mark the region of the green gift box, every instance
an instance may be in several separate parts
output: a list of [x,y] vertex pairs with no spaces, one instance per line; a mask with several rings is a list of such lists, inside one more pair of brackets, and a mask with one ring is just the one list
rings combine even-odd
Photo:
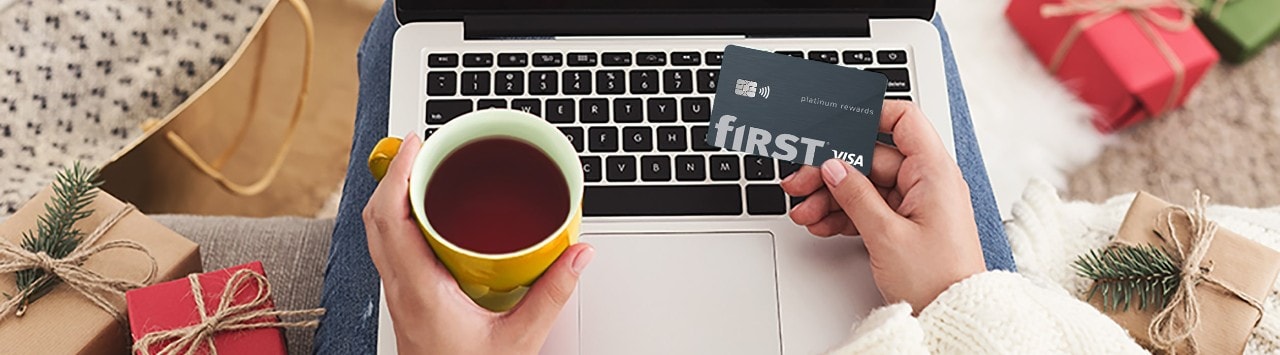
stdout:
[[1233,63],[1241,63],[1259,52],[1269,43],[1280,36],[1280,0],[1201,0],[1200,5],[1200,14],[1196,17],[1195,22],[1202,32],[1219,52],[1222,58]]

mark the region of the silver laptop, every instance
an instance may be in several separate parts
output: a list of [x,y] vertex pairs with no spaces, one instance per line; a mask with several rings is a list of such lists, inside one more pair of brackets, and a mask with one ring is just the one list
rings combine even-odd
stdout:
[[[474,110],[506,108],[532,112],[559,127],[579,152],[586,178],[582,238],[598,250],[541,352],[547,354],[811,354],[825,351],[849,335],[851,327],[883,301],[869,273],[868,256],[859,237],[815,238],[788,220],[785,212],[802,199],[787,197],[776,184],[796,166],[709,147],[705,141],[723,48],[733,44],[878,72],[889,78],[889,98],[916,101],[932,121],[950,152],[954,150],[939,34],[928,21],[934,14],[933,0],[819,0],[591,1],[396,0],[397,17],[402,25],[394,39],[388,135],[402,137],[413,131],[427,138],[450,119]],[[384,303],[380,311],[379,354],[396,353],[392,322]]]

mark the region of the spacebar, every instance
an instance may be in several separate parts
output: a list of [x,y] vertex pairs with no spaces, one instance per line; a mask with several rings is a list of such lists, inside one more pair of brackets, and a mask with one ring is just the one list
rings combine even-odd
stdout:
[[739,185],[733,185],[664,185],[642,186],[587,186],[584,192],[584,216],[671,216],[694,215],[742,215],[742,193]]

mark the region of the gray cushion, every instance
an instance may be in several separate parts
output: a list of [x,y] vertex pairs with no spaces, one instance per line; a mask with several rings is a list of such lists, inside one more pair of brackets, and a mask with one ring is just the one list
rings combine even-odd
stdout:
[[[273,299],[278,309],[303,309],[319,307],[321,288],[334,221],[330,219],[309,219],[293,217],[260,218],[216,217],[177,215],[154,215],[150,217],[199,244],[204,270],[211,271],[254,261],[261,261],[272,287]],[[289,353],[295,355],[310,354],[314,329],[291,329],[286,331]]]

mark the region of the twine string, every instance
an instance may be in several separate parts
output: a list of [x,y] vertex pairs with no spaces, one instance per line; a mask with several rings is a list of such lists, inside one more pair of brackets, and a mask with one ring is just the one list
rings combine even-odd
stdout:
[[[17,272],[32,269],[41,270],[45,273],[31,285],[37,285],[53,281],[60,280],[123,324],[125,320],[124,314],[113,306],[108,298],[113,297],[122,299],[126,291],[148,285],[159,271],[155,258],[145,246],[130,240],[115,240],[96,246],[97,241],[119,222],[136,209],[132,204],[127,204],[104,220],[73,249],[69,254],[62,258],[54,258],[43,252],[32,252],[5,240],[0,240],[0,274]],[[137,282],[121,278],[113,278],[104,276],[82,266],[86,261],[99,253],[114,249],[134,250],[143,254],[150,263],[149,273],[143,281]],[[28,299],[36,287],[28,287],[0,304],[0,323],[12,312],[20,317],[26,313],[29,305]]]
[[[1255,328],[1262,319],[1263,307],[1258,300],[1211,274],[1213,268],[1212,259],[1205,264],[1204,259],[1217,233],[1218,225],[1207,218],[1206,211],[1209,197],[1196,190],[1194,196],[1196,200],[1192,211],[1180,206],[1171,206],[1164,209],[1157,217],[1155,222],[1157,226],[1166,226],[1168,235],[1157,233],[1165,244],[1166,248],[1174,251],[1175,262],[1180,265],[1181,277],[1179,285],[1167,306],[1155,315],[1148,327],[1148,336],[1156,347],[1170,354],[1177,354],[1177,345],[1185,342],[1192,353],[1198,352],[1198,348],[1192,333],[1200,323],[1200,301],[1195,292],[1195,288],[1201,284],[1211,285],[1247,303],[1259,312],[1254,324]],[[1189,227],[1188,245],[1184,245],[1178,236],[1178,229],[1175,225],[1176,220],[1185,220]]]
[[[193,274],[188,276],[197,311],[200,317],[200,322],[186,327],[149,333],[145,335],[133,345],[133,350],[144,355],[152,355],[151,347],[169,342],[153,355],[192,355],[200,349],[207,349],[210,354],[216,355],[218,351],[214,343],[214,337],[217,333],[266,328],[309,328],[319,325],[318,319],[290,322],[279,320],[279,318],[295,316],[313,318],[321,316],[325,313],[323,308],[303,310],[275,310],[264,306],[270,299],[270,285],[264,275],[253,270],[243,269],[234,273],[228,280],[216,306],[211,313],[207,307],[203,295],[203,288],[197,275]],[[246,302],[235,304],[236,296],[250,286],[256,286],[256,294]],[[259,320],[271,316],[276,320]]]

